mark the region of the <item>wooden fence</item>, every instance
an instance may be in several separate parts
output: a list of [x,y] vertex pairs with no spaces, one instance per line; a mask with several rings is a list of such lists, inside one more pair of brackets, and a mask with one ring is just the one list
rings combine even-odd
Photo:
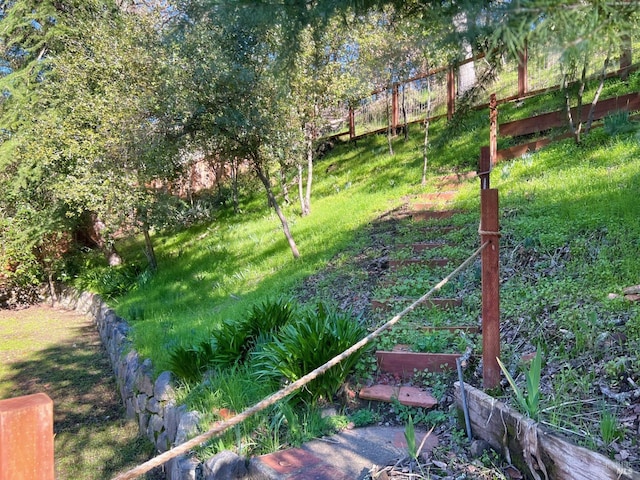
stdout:
[[[462,93],[459,88],[461,67],[472,64],[476,78],[481,78],[490,66],[482,54],[450,66],[431,69],[427,72],[394,84],[387,88],[372,92],[370,96],[360,100],[359,105],[333,113],[330,131],[325,132],[325,138],[346,137],[352,140],[371,134],[384,132],[389,128],[395,131],[404,125],[424,121],[427,116],[432,120],[444,117],[451,118],[455,111],[456,101]],[[496,78],[486,88],[497,94],[498,104],[528,97],[559,88],[562,78],[562,74],[559,68],[560,55],[547,52],[540,48],[530,47],[515,58],[503,58],[502,65]],[[632,48],[630,44],[622,50],[619,56],[609,63],[607,75],[625,78],[632,68],[633,62]],[[596,77],[604,61],[604,55],[596,55],[593,62],[594,66],[588,72],[589,77]],[[473,106],[482,107],[488,106],[488,98],[477,98]],[[427,101],[431,98],[431,115],[428,114]]]

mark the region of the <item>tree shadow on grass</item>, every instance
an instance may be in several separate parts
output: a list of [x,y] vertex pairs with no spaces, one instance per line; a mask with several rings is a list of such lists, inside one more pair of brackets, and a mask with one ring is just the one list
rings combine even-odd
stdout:
[[[62,340],[47,347],[29,354],[28,359],[12,363],[10,380],[15,386],[10,394],[20,396],[43,392],[50,396],[54,405],[54,443],[57,479],[89,480],[110,478],[116,474],[146,461],[154,454],[153,447],[146,439],[137,436],[137,424],[125,420],[125,414],[110,364],[95,328],[87,319],[80,322],[72,321],[70,338]],[[161,479],[159,471],[148,474],[147,479]],[[46,329],[46,322],[41,328]]]

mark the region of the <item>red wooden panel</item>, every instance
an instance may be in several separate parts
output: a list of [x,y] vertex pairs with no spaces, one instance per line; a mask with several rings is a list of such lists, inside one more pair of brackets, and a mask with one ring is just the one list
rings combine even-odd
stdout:
[[53,415],[53,402],[45,393],[31,395],[4,400],[0,400],[0,480],[16,480],[25,479],[54,480]]
[[395,351],[391,352],[387,351],[377,351],[376,354],[378,365],[381,371],[401,376],[406,378],[414,375],[415,371],[427,370],[431,372],[442,372],[456,367],[456,360],[462,354],[422,353]]

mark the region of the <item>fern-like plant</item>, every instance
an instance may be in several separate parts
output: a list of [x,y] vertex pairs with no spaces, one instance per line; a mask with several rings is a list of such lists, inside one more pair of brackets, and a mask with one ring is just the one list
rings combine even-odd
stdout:
[[[366,335],[366,329],[351,314],[332,310],[323,304],[319,304],[296,321],[285,325],[274,339],[255,352],[254,357],[256,371],[260,377],[277,382],[284,380],[294,382],[311,371],[319,367],[356,343]],[[305,389],[299,391],[295,397],[300,400],[315,402],[322,397],[330,399],[339,388],[364,351],[360,350],[309,383]]]
[[204,340],[195,346],[182,346],[178,347],[169,354],[169,370],[179,378],[187,382],[196,382],[200,380],[210,364],[213,356],[213,351],[211,343],[207,340]]
[[260,345],[270,341],[280,328],[289,323],[296,313],[296,307],[292,302],[281,299],[276,300],[269,300],[253,306],[247,317],[239,321],[224,321],[217,330],[212,333],[212,341],[214,350],[212,360],[217,367],[226,367],[236,364],[244,363],[250,352]]

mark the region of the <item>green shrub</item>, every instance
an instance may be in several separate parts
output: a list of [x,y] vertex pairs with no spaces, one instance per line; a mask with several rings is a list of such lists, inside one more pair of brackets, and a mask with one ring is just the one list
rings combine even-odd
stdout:
[[[284,326],[277,337],[271,342],[264,345],[254,356],[256,371],[260,377],[276,381],[284,379],[289,382],[293,382],[330,360],[362,339],[366,334],[366,329],[349,313],[335,311],[320,303],[316,308],[309,311],[297,320]],[[361,349],[308,384],[305,389],[299,391],[295,396],[299,400],[315,402],[322,397],[330,400],[365,350]]]
[[88,272],[83,278],[81,287],[97,293],[108,299],[114,298],[122,295],[134,289],[138,284],[138,278],[143,272],[141,268],[134,264],[126,264],[128,265],[110,266],[96,268]]
[[636,131],[638,128],[638,123],[630,121],[629,111],[621,110],[607,115],[604,119],[604,130],[608,135],[613,136],[620,134]]
[[377,413],[369,409],[362,409],[355,412],[351,415],[349,415],[349,420],[351,420],[355,427],[362,427],[373,424],[377,423],[380,419],[380,415]]

